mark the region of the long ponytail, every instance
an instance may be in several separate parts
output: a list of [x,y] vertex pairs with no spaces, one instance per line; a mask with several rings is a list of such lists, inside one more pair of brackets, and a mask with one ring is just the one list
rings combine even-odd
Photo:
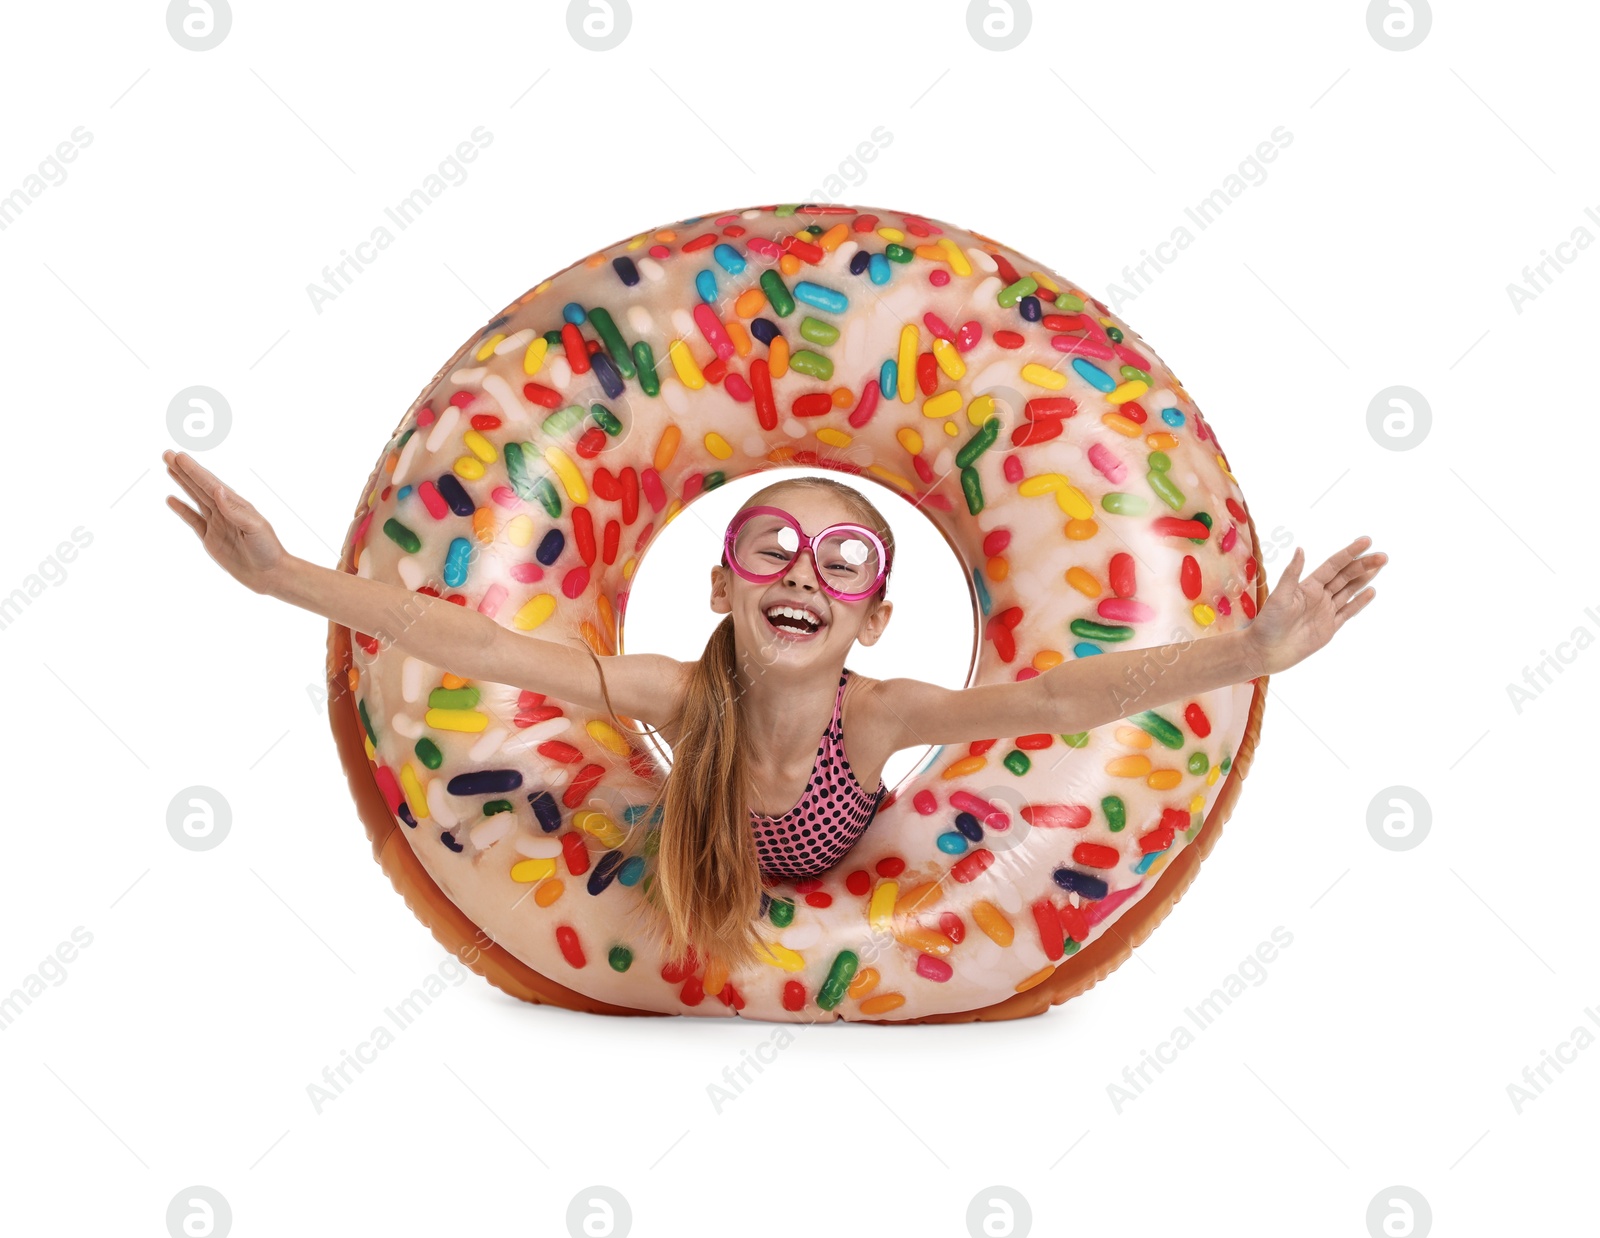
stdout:
[[[738,679],[733,615],[728,615],[716,626],[692,672],[676,719],[678,735],[672,766],[641,822],[646,824],[660,812],[658,831],[640,830],[623,847],[630,854],[654,854],[654,870],[645,904],[654,910],[653,923],[646,925],[669,960],[706,961],[709,974],[724,975],[759,958],[754,924],[760,912],[761,881],[758,855],[748,816],[750,786],[740,728],[743,713]],[[610,716],[633,734],[643,734],[621,722],[612,708],[599,659],[592,650]]]

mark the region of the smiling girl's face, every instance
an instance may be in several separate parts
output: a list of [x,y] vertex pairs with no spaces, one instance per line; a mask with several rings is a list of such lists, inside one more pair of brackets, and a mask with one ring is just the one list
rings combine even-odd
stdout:
[[[821,589],[811,554],[802,552],[784,574],[767,583],[751,582],[720,563],[712,568],[711,608],[716,614],[733,614],[737,649],[755,656],[763,666],[841,663],[853,644],[873,645],[882,634],[892,611],[892,603],[870,596],[855,602],[843,602]],[[824,490],[797,486],[753,496],[744,506],[766,505],[787,511],[809,536],[838,523],[872,524],[850,505]],[[822,623],[813,633],[803,633],[768,616],[772,608],[785,605],[799,607]]]

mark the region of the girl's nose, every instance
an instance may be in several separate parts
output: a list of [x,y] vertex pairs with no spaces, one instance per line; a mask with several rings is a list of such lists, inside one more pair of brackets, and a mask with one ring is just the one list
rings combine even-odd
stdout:
[[791,565],[786,576],[786,583],[790,583],[815,588],[817,583],[810,550],[806,549],[799,554]]

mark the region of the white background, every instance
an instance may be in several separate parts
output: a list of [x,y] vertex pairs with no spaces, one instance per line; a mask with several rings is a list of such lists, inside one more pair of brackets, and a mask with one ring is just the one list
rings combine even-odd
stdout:
[[[1370,34],[1363,4],[1035,4],[1031,31],[1009,52],[979,46],[960,2],[712,6],[635,0],[631,31],[609,52],[579,46],[560,5],[235,4],[229,35],[208,52],[179,46],[156,3],[8,9],[0,195],[17,190],[79,125],[93,141],[0,232],[9,453],[0,593],[21,587],[80,525],[93,540],[0,636],[7,685],[8,877],[0,908],[0,994],[20,985],[80,925],[93,940],[0,1036],[8,1188],[0,1202],[8,1232],[166,1234],[168,1202],[195,1184],[221,1192],[238,1233],[565,1234],[569,1200],[596,1183],[626,1196],[635,1233],[968,1233],[968,1203],[996,1184],[1022,1192],[1036,1233],[1367,1235],[1369,1203],[1397,1184],[1423,1195],[1438,1234],[1549,1232],[1589,1204],[1600,1049],[1583,1049],[1519,1114],[1506,1088],[1600,1010],[1593,943],[1595,584],[1592,356],[1600,256],[1587,247],[1518,311],[1506,287],[1600,212],[1591,78],[1600,19],[1589,5],[1442,4],[1419,45],[1396,52]],[[1187,222],[1194,242],[1119,310],[1176,371],[1220,435],[1264,538],[1305,545],[1311,566],[1361,532],[1392,556],[1373,605],[1316,658],[1273,680],[1255,771],[1199,882],[1137,956],[1086,997],[1019,1023],[899,1028],[602,1018],[519,1004],[467,973],[319,1115],[306,1088],[429,974],[452,965],[372,864],[318,700],[326,623],[236,586],[164,507],[168,401],[196,383],[227,396],[233,429],[203,460],[264,510],[293,552],[331,564],[379,448],[423,384],[489,314],[590,250],[689,215],[826,194],[845,202],[918,212],[985,232],[1107,298],[1127,267]],[[890,507],[906,552],[887,639],[849,659],[862,672],[964,683],[970,606],[943,541]],[[695,657],[710,629],[706,526],[683,519],[639,574],[628,647]],[[319,314],[305,290],[481,125],[494,137],[457,184]],[[1265,975],[1119,1112],[1107,1090],[1280,925],[1294,935]],[[167,833],[167,803],[195,783],[226,797],[232,830],[215,850],[188,852]],[[1369,803],[1394,785],[1431,809],[1432,832],[1410,851],[1384,849],[1368,830]],[[1427,398],[1432,430],[1404,452],[1368,432],[1369,402],[1397,383]],[[1281,125],[1293,140],[1208,229],[1185,217]],[[1562,674],[1519,710],[1506,686],[1582,627]],[[720,1111],[707,1088],[759,1049],[774,1058]],[[894,139],[869,166],[846,163],[878,125]],[[702,508],[711,527],[749,491],[731,486]]]

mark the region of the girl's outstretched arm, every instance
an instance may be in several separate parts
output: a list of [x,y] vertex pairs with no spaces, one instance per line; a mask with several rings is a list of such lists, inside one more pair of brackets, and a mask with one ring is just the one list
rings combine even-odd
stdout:
[[[602,713],[607,709],[593,660],[583,648],[509,630],[475,610],[389,582],[368,579],[296,558],[284,550],[268,522],[254,507],[184,452],[163,452],[169,474],[195,502],[198,511],[170,494],[165,502],[199,536],[208,555],[251,591],[276,597],[376,639],[462,677],[512,685],[545,693]],[[613,707],[621,717],[664,726],[681,703],[689,666],[661,654],[614,655],[605,659],[605,684]]]
[[882,712],[883,724],[896,733],[895,749],[1040,733],[1074,734],[1219,687],[1286,670],[1326,645],[1338,629],[1371,601],[1376,590],[1366,587],[1389,559],[1384,553],[1360,555],[1371,540],[1363,536],[1336,553],[1304,581],[1298,579],[1304,550],[1298,549],[1250,627],[1216,636],[1101,654],[1061,664],[1027,680],[955,690],[909,678],[883,680],[872,694]]

